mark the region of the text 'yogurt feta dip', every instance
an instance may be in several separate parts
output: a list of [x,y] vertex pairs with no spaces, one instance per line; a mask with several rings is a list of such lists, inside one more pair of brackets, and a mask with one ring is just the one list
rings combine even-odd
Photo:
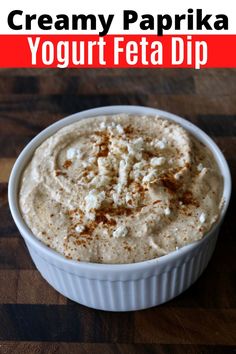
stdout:
[[53,249],[71,259],[99,263],[133,263],[159,257],[202,238],[218,218],[222,205],[223,179],[212,154],[202,143],[197,140],[178,124],[156,116],[137,116],[121,114],[121,115],[94,117],[76,122],[61,129],[38,147],[23,174],[19,197],[21,211],[25,221],[36,237]]

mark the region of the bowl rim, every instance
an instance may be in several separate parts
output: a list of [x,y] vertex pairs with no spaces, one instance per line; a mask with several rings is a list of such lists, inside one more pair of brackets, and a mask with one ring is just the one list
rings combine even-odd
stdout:
[[[214,141],[203,131],[195,125],[187,120],[177,115],[158,109],[145,106],[129,105],[112,105],[99,107],[81,111],[61,119],[44,129],[29,142],[22,151],[15,162],[10,175],[8,187],[8,198],[11,214],[24,240],[38,250],[41,256],[45,255],[58,262],[65,267],[68,266],[76,269],[107,272],[119,272],[119,271],[147,269],[151,266],[167,264],[172,261],[175,261],[190,252],[199,247],[209,239],[217,230],[223,220],[229,204],[232,185],[230,171],[226,160],[223,154]],[[37,147],[47,138],[63,127],[82,119],[103,115],[120,114],[123,113],[141,115],[157,115],[178,123],[210,148],[217,162],[224,180],[223,196],[224,200],[220,215],[217,221],[204,237],[201,239],[178,249],[161,257],[134,263],[120,264],[113,264],[85,262],[68,259],[56,251],[50,248],[34,236],[32,232],[26,224],[21,214],[18,203],[18,194],[20,178],[25,167]]]

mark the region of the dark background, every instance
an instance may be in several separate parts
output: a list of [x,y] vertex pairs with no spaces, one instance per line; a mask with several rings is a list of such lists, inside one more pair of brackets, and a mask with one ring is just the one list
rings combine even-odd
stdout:
[[7,200],[7,183],[10,169],[22,148],[38,133],[50,124],[65,116],[75,112],[104,105],[129,104],[151,106],[178,114],[190,120],[211,136],[223,151],[229,163],[234,183],[236,178],[236,69],[203,69],[198,71],[189,69],[114,69],[68,69],[59,70],[55,69],[25,69],[9,70],[0,69],[0,353],[95,353],[99,354],[114,353],[130,354],[135,353],[211,353],[218,354],[236,353],[236,301],[235,272],[236,268],[235,217],[235,188],[233,192],[231,202],[214,255],[207,269],[193,286],[175,299],[156,308],[129,313],[113,313],[98,311],[76,304],[60,295],[44,281],[34,266],[10,215]]

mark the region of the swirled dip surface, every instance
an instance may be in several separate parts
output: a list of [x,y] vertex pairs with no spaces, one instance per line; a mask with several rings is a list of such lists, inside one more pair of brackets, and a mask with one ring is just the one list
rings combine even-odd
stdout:
[[124,115],[114,115],[85,119],[65,127],[43,142],[36,150],[23,175],[20,193],[20,206],[25,221],[36,237],[55,250],[69,258],[77,260],[104,263],[131,263],[150,259],[164,255],[194,241],[201,239],[216,221],[220,213],[223,182],[212,153],[202,144],[177,124],[160,117]]

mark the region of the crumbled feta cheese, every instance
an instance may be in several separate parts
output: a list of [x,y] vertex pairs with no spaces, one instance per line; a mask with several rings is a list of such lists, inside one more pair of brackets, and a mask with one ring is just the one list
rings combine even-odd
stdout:
[[126,204],[131,205],[132,205],[133,199],[131,193],[127,193],[125,197]]
[[114,129],[116,126],[115,122],[112,122],[108,124],[107,127],[107,128],[111,135],[114,135]]
[[76,158],[81,159],[83,156],[83,154],[80,149],[76,149]]
[[75,220],[76,219],[77,220],[81,220],[81,214],[77,213],[74,215]]
[[206,214],[203,212],[202,212],[199,217],[200,224],[201,222],[203,224],[206,220]]
[[122,237],[126,237],[128,233],[128,228],[126,226],[122,225],[121,225],[117,227],[116,230],[113,231],[113,237],[117,238]]
[[143,147],[144,141],[142,137],[140,137],[138,138],[133,140],[132,143],[132,144],[135,148],[135,149],[139,150],[143,149]]
[[76,233],[80,233],[84,231],[85,230],[85,226],[83,225],[77,225],[75,228]]
[[151,159],[150,162],[151,166],[159,166],[164,164],[166,160],[165,157],[155,157]]
[[123,134],[124,133],[124,129],[123,128],[119,123],[116,127],[116,129],[119,134]]
[[121,160],[119,166],[119,173],[122,174],[123,174],[127,166],[127,162],[125,160]]
[[146,172],[145,173],[146,162],[142,161],[138,162],[133,165],[133,168],[132,175],[134,179],[138,179],[142,177],[144,177],[144,176]]
[[135,158],[140,161],[140,159],[141,161],[143,157],[142,152],[137,153],[135,154]]
[[105,193],[104,191],[100,192],[96,192],[98,191],[94,189],[92,190],[91,190],[85,198],[86,207],[86,211],[88,212],[92,209],[99,209],[101,205],[105,198]]
[[103,120],[100,124],[100,128],[101,130],[105,130],[107,127],[105,122]]
[[131,176],[135,179],[133,180],[138,180],[140,178],[144,177],[145,173],[144,171],[140,170],[136,169],[138,170],[133,170],[131,174]]
[[121,191],[122,193],[123,185],[120,183],[118,183],[114,188],[117,192],[118,195],[120,195]]
[[133,165],[133,169],[134,169],[137,170],[135,169],[139,170],[143,169],[146,165],[147,164],[143,161],[139,161],[141,162],[138,162]]
[[125,153],[126,155],[127,145],[127,141],[123,139],[121,139],[116,136],[115,136],[111,138],[109,148],[111,154],[119,157]]
[[76,148],[78,149],[74,148],[69,148],[66,153],[66,156],[68,160],[71,160],[75,158],[79,158],[78,159],[82,157],[82,151],[81,153],[80,149]]
[[89,165],[87,161],[82,161],[82,166],[83,168],[87,168]]
[[145,183],[151,182],[151,181],[157,177],[157,172],[155,170],[151,170],[145,177],[144,175],[142,182]]
[[106,175],[110,173],[110,168],[111,164],[109,158],[103,157],[99,157],[97,160],[99,172],[99,174],[104,175]]
[[91,179],[95,177],[95,175],[93,171],[90,171],[87,176],[90,180]]
[[115,205],[119,205],[121,203],[121,199],[119,193],[115,193],[115,191],[112,195],[112,198],[115,204]]
[[94,164],[96,162],[96,158],[94,157],[89,157],[87,161],[88,161],[89,164]]
[[66,156],[68,160],[69,160],[73,159],[76,155],[76,149],[74,148],[69,148],[66,153]]
[[185,157],[183,157],[179,159],[178,162],[178,166],[183,167],[186,165],[186,161]]
[[171,214],[171,211],[169,207],[168,207],[164,209],[164,214],[167,216]]
[[197,167],[197,169],[200,173],[203,169],[203,164],[201,163],[199,163]]
[[[99,153],[99,146],[94,144],[92,147],[91,154],[95,156],[96,155]],[[97,143],[98,144],[100,144],[102,142],[98,140]]]
[[175,179],[178,180],[179,180],[182,174],[181,172],[177,172],[174,176]]
[[202,171],[200,173],[201,176],[205,176],[208,171],[209,170],[205,167],[203,167]]
[[128,154],[132,155],[136,155],[134,154],[136,153],[133,147],[130,143],[127,144]]
[[121,160],[119,164],[119,176],[118,181],[117,188],[118,194],[120,189],[121,190],[123,186],[127,184],[129,170],[130,168],[130,160],[128,159],[124,160]]
[[151,247],[156,250],[158,250],[159,249],[157,245],[154,241],[152,237],[149,237],[148,242]]
[[162,140],[155,140],[153,144],[154,146],[155,147],[161,149],[161,150],[166,148],[167,143],[166,139],[163,138]]
[[110,183],[110,177],[105,175],[96,175],[90,182],[90,186],[94,186],[95,188],[99,188],[104,187]]
[[90,221],[94,221],[96,217],[96,214],[93,212],[89,212],[85,214],[85,218]]
[[128,152],[130,155],[134,155],[139,157],[139,158],[143,155],[140,155],[140,154],[143,149],[143,147],[144,141],[142,137],[138,137],[140,138],[135,139],[129,143],[127,145]]

